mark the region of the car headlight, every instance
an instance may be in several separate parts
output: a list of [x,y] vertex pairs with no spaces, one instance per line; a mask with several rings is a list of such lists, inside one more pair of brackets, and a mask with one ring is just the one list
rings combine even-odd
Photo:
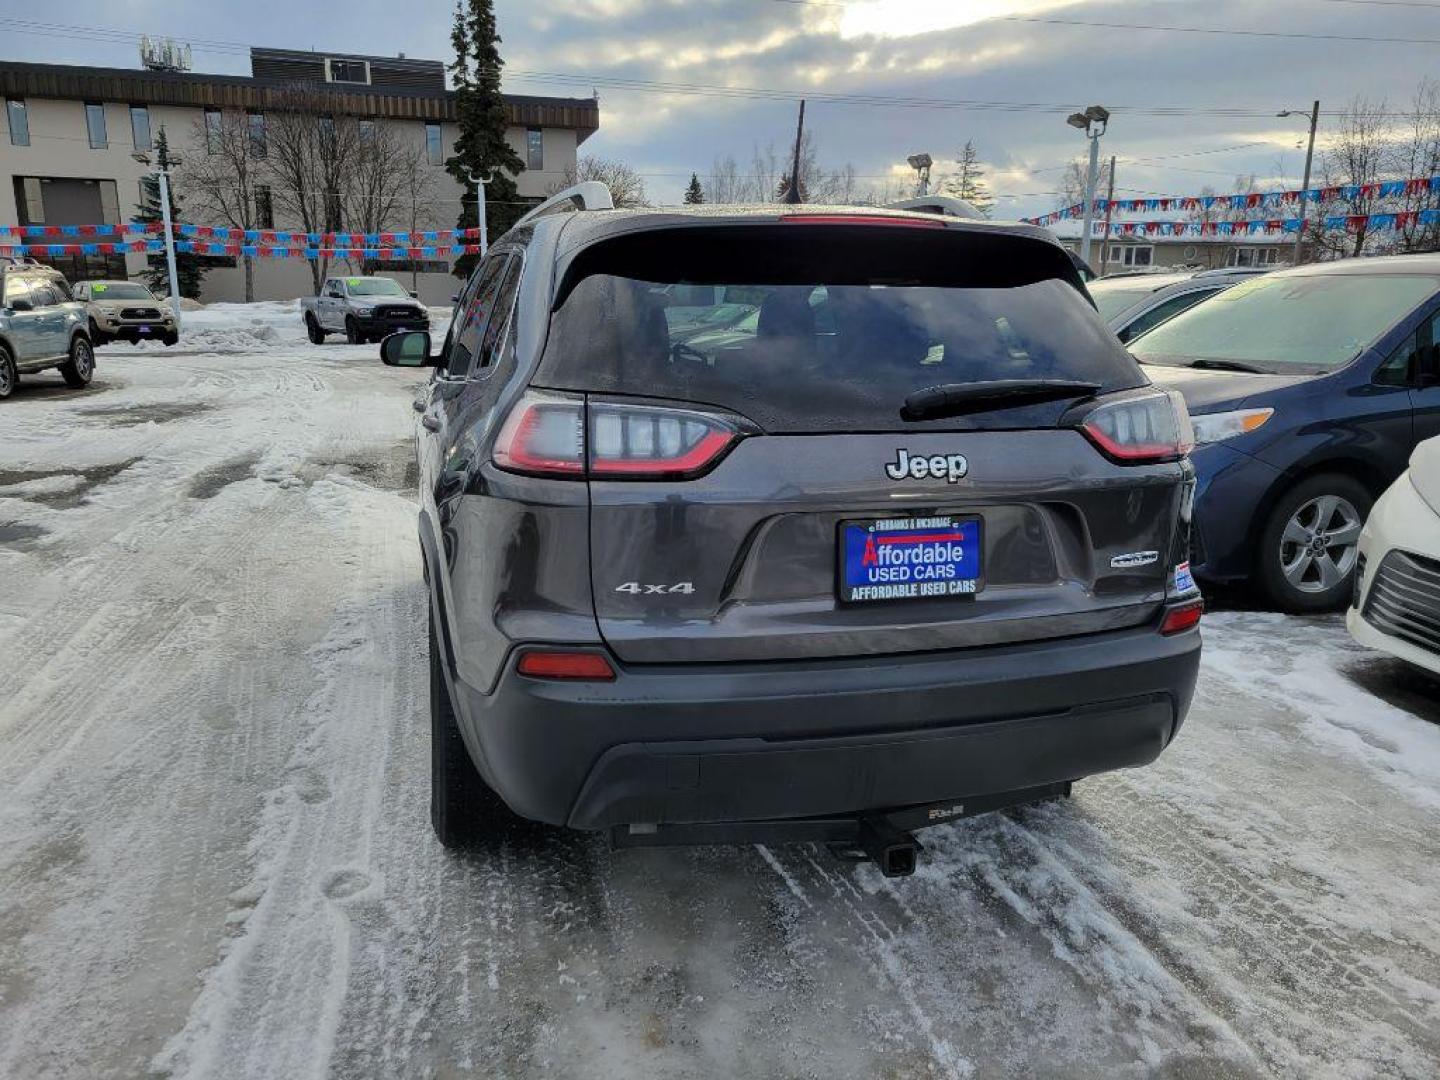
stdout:
[[356,305],[353,309],[356,314],[367,316],[372,315],[374,311],[374,306],[364,306]]
[[1223,441],[1257,430],[1270,420],[1275,410],[1271,408],[1259,408],[1191,416],[1197,446]]

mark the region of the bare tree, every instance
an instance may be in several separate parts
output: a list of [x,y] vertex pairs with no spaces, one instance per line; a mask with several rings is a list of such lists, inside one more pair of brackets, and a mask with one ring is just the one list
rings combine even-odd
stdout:
[[711,203],[724,204],[738,204],[748,201],[749,185],[747,178],[742,174],[734,157],[727,155],[714,159],[706,187],[707,197]]
[[[1376,207],[1378,196],[1365,187],[1380,181],[1394,153],[1393,145],[1387,139],[1387,107],[1385,101],[1371,102],[1357,96],[1341,115],[1337,129],[1331,137],[1322,159],[1322,187],[1334,193],[1320,205],[1319,218],[1336,215],[1356,217],[1370,214]],[[1343,232],[1324,229],[1322,221],[1312,221],[1311,242],[1330,257],[1358,256],[1364,252],[1370,236],[1368,225],[1364,223]]]
[[[1081,157],[1068,162],[1059,181],[1059,200],[1056,209],[1064,209],[1083,203],[1085,198],[1088,161]],[[1095,190],[1098,198],[1103,197],[1102,193],[1109,189],[1109,162],[1102,160],[1098,166],[1098,176]]]
[[[1391,169],[1403,178],[1426,178],[1440,174],[1440,83],[1426,78],[1417,88],[1406,116],[1403,134],[1393,152]],[[1396,202],[1397,212],[1403,213],[1394,247],[1403,252],[1435,251],[1440,246],[1440,225],[1420,223],[1418,211],[1435,209],[1440,203],[1440,194],[1425,184],[1406,189]]]
[[[265,115],[265,156],[276,208],[306,232],[343,231],[346,193],[360,161],[360,119],[335,111],[339,96],[304,83],[278,90],[273,107]],[[315,292],[328,272],[328,257],[309,258]]]
[[[391,230],[403,224],[413,231],[420,227],[416,223],[424,189],[432,184],[431,172],[426,165],[423,145],[398,126],[381,122],[362,128],[357,121],[357,128],[361,133],[349,175],[341,179],[343,219],[347,229],[364,233],[377,233]],[[365,264],[367,272],[376,266]]]
[[[203,119],[193,125],[192,143],[196,150],[187,154],[179,171],[182,182],[189,195],[190,204],[204,223],[225,226],[238,230],[254,229],[257,222],[256,193],[265,186],[264,161],[255,156],[248,116],[240,111],[227,110],[222,112],[218,124],[209,127]],[[253,259],[242,255],[244,271],[244,300],[250,303],[254,298]]]
[[618,208],[649,206],[643,179],[632,167],[618,160],[587,156],[578,159],[576,166],[566,170],[562,181],[549,188],[551,194],[578,183],[592,181],[604,183],[610,192],[613,203]]

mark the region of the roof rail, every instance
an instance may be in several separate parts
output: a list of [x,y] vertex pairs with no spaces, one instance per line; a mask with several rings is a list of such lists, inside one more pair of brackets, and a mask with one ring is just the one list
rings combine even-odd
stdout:
[[884,209],[907,210],[975,220],[985,220],[985,216],[966,200],[951,196],[935,194],[887,203]]
[[614,205],[609,189],[601,181],[586,181],[561,190],[527,212],[516,222],[516,226],[525,225],[542,216],[580,210],[596,210],[613,209]]

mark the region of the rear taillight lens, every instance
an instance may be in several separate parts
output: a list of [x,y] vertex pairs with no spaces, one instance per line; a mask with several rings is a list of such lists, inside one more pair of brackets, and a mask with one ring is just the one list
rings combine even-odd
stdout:
[[1198,600],[1167,608],[1161,622],[1160,633],[1165,636],[1171,636],[1191,630],[1199,624],[1204,612],[1204,600]]
[[494,451],[496,465],[507,470],[535,475],[583,476],[584,471],[584,403],[582,399],[527,393],[511,411],[498,436]]
[[581,399],[529,392],[515,406],[501,430],[494,452],[495,463],[506,470],[536,475],[630,479],[682,479],[700,475],[716,465],[740,437],[739,425],[724,416],[686,409],[597,400],[587,403]]
[[1081,429],[1101,451],[1114,460],[1126,464],[1143,464],[1178,460],[1194,450],[1195,441],[1188,410],[1178,391],[1156,391],[1100,405],[1088,413],[1081,423]]

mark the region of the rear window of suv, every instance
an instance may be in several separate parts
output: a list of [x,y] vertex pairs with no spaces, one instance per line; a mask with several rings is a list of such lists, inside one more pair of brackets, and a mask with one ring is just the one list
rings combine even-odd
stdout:
[[[1146,380],[1082,295],[1063,250],[1014,234],[869,227],[775,225],[652,230],[601,243],[579,253],[564,277],[536,384],[556,389],[675,399],[731,409],[774,433],[992,425],[971,417],[902,424],[898,414],[908,394],[930,386],[1012,379],[1060,379],[1096,382],[1104,391],[1142,385]],[[1057,417],[1064,402],[1006,411],[1018,427],[1036,423],[1035,411]]]

